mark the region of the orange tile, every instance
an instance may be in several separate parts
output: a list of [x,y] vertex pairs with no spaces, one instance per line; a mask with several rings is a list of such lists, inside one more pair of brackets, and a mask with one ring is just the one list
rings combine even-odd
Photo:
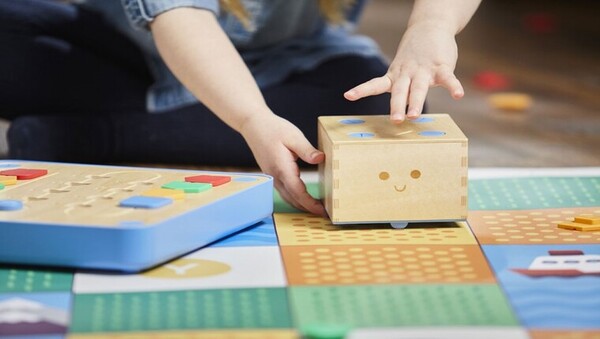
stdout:
[[478,245],[455,246],[451,245],[352,245],[340,246],[281,246],[282,254],[286,269],[289,285],[343,285],[362,284],[427,283],[493,283],[495,280]]
[[596,339],[600,338],[600,331],[596,330],[597,331],[571,330],[562,331],[556,330],[531,330],[529,333],[532,339]]
[[481,244],[571,244],[580,243],[595,244],[600,243],[600,231],[582,232],[557,228],[558,224],[572,219],[576,216],[596,214],[600,213],[600,207],[593,207],[589,208],[572,208],[525,210],[472,211],[469,212],[468,223]]

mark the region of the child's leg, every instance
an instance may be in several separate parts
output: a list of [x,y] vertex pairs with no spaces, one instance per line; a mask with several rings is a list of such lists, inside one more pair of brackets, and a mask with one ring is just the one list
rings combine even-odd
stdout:
[[25,159],[85,161],[92,162],[109,161],[114,158],[114,126],[106,113],[132,113],[145,114],[145,98],[147,86],[151,83],[151,78],[140,52],[130,41],[105,23],[100,15],[75,6],[48,0],[0,0],[0,96],[0,117],[13,120],[8,135],[10,157]]
[[107,25],[99,15],[75,6],[47,0],[0,0],[0,86],[0,117],[12,119],[22,115],[73,114],[89,114],[124,111],[145,111],[145,91],[151,80],[140,53],[126,38]]
[[[80,148],[77,152],[73,151],[69,154],[59,154],[46,150],[34,156],[43,156],[49,161],[48,155],[53,154],[52,160],[98,162],[103,161],[148,162],[213,165],[222,166],[256,166],[253,156],[241,136],[223,123],[203,105],[197,104],[161,114],[119,114],[108,117],[68,118],[73,121],[67,124],[88,125],[102,124],[109,120],[114,132],[112,139],[100,142],[100,145],[110,144],[114,152],[104,153],[106,148],[99,148],[95,153],[81,149],[80,145],[90,145],[100,141],[88,137],[69,147]],[[343,115],[386,114],[389,110],[389,95],[367,98],[357,102],[350,102],[344,99],[342,94],[349,88],[370,78],[384,74],[388,67],[377,58],[365,58],[352,56],[332,60],[311,71],[292,76],[283,83],[264,90],[263,93],[268,104],[275,113],[293,122],[304,132],[312,143],[316,145],[317,117],[321,115]],[[44,119],[47,125],[60,131],[60,125],[50,117]],[[27,132],[35,136],[34,130]],[[11,156],[17,157],[11,150]]]
[[[167,113],[116,117],[118,133],[116,142],[119,160],[143,162],[180,163],[229,166],[256,166],[253,156],[241,136],[223,123],[203,105],[198,104]],[[378,58],[368,58],[349,56],[329,61],[311,71],[292,76],[284,83],[262,90],[267,103],[275,113],[291,121],[300,128],[315,146],[317,142],[317,117],[321,115],[350,115],[389,114],[389,95],[383,95],[352,102],[344,100],[343,93],[357,84],[376,76],[380,76],[387,71],[387,66]]]

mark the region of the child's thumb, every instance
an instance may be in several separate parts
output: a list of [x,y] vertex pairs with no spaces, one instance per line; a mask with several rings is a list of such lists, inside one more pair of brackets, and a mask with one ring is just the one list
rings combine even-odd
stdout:
[[317,164],[321,163],[324,159],[325,158],[325,154],[312,146],[312,145],[308,144],[310,145],[301,148],[300,152],[296,154],[305,162],[311,164]]

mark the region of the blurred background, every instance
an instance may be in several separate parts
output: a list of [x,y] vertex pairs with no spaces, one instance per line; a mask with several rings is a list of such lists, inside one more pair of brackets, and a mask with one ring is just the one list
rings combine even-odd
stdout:
[[[471,22],[458,37],[459,57],[456,74],[465,87],[466,95],[462,100],[454,101],[443,88],[432,88],[428,97],[428,112],[450,113],[470,140],[470,167],[521,167],[600,166],[600,26],[598,19],[600,12],[600,0],[484,0]],[[392,57],[405,29],[413,0],[371,0],[358,30],[376,39],[386,55]],[[4,135],[9,123],[0,120],[0,158],[5,157],[7,149]],[[517,93],[511,98],[497,98],[498,93]],[[496,98],[494,106],[490,100]]]
[[[469,163],[470,167],[508,166],[515,167],[600,166],[600,20],[600,1],[565,0],[484,0],[467,28],[458,36],[459,57],[456,74],[465,88],[466,96],[455,102],[443,88],[432,89],[428,97],[428,111],[432,113],[450,113],[469,139],[470,155]],[[408,20],[413,1],[403,0],[372,0],[361,23],[360,31],[376,39],[387,56],[393,56]],[[497,103],[500,107],[514,106],[510,109],[497,108],[489,102],[496,93],[513,92],[526,95],[531,99],[529,104],[520,96]]]

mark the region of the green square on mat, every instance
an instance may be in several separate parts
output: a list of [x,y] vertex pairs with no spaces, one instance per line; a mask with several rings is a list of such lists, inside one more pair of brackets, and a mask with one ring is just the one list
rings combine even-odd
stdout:
[[333,325],[345,325],[353,328],[364,327],[429,326],[517,326],[518,322],[500,288],[494,284],[461,285],[457,284],[433,285],[378,285],[350,286],[290,287],[290,302],[295,323],[299,327],[310,326],[314,324]]
[[69,272],[54,271],[46,270],[32,270],[20,269],[0,268],[0,293],[11,292],[33,292],[70,291],[73,279],[73,274]]
[[0,190],[4,189],[5,187],[5,185],[1,183],[0,184]]
[[469,180],[469,210],[505,210],[540,209],[574,207],[592,207],[600,205],[600,177],[531,177],[529,178],[510,178],[475,180]]
[[[304,212],[295,208],[283,200],[279,193],[274,189],[274,213],[293,213]],[[306,183],[307,190],[310,195],[317,199],[320,199],[319,187],[319,183]]]
[[282,288],[248,288],[242,289],[172,291],[129,293],[95,294],[75,294],[72,323],[70,331],[75,333],[181,330],[216,328],[224,329],[243,328],[291,328],[291,319],[289,313],[286,290]]
[[168,183],[161,186],[162,188],[169,189],[182,190],[186,193],[198,193],[208,190],[213,187],[211,184],[203,183],[193,183],[182,181],[173,181]]

